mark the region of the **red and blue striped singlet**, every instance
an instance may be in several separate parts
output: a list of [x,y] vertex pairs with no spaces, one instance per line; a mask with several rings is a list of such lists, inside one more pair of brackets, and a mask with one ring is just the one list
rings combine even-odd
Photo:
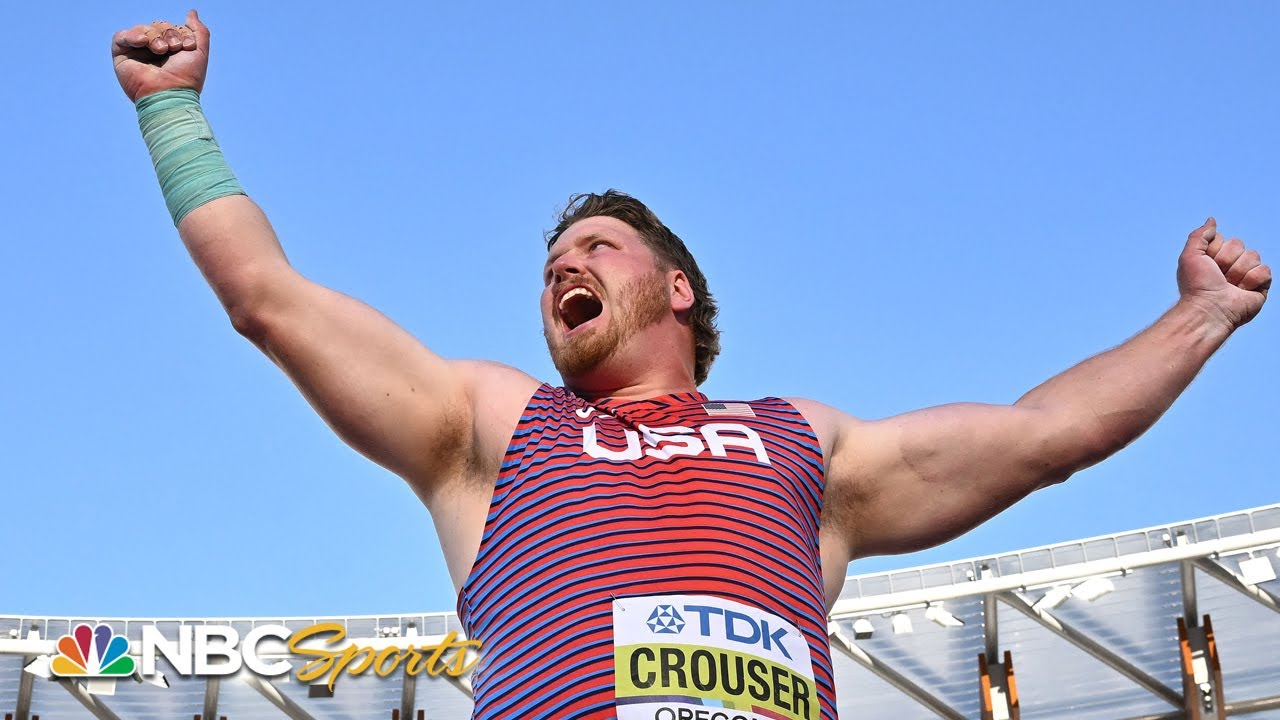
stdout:
[[707,711],[698,717],[835,720],[836,709],[819,549],[824,464],[814,431],[792,405],[775,397],[744,403],[711,403],[700,393],[672,394],[644,400],[588,402],[565,390],[543,384],[530,399],[504,457],[475,563],[460,593],[457,611],[470,639],[481,641],[482,658],[472,677],[476,720],[694,717],[674,709],[699,705]]

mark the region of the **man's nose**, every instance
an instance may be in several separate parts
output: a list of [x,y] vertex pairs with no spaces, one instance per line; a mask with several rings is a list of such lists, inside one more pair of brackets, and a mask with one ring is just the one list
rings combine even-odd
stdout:
[[577,258],[572,257],[570,253],[565,253],[558,257],[552,264],[553,282],[559,283],[570,277],[582,274],[582,268],[580,263]]

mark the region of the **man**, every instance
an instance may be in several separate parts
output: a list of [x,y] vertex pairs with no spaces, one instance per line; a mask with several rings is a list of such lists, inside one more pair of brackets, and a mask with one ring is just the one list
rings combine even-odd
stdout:
[[1138,336],[1043,383],[1010,406],[953,404],[867,422],[808,399],[715,403],[697,392],[719,350],[713,302],[704,277],[681,241],[639,201],[617,192],[575,197],[549,239],[541,304],[546,340],[565,387],[552,387],[502,364],[442,359],[370,307],[305,279],[290,267],[267,220],[231,176],[199,109],[210,35],[193,10],[182,27],[159,22],[118,32],[112,43],[117,78],[133,102],[178,232],[237,329],[285,371],[326,421],[353,448],[405,479],[431,512],[459,598],[459,613],[472,638],[482,641],[486,657],[474,677],[477,718],[682,718],[690,708],[720,707],[715,717],[834,718],[834,687],[825,618],[853,558],[923,549],[963,533],[1040,487],[1059,482],[1124,447],[1154,423],[1229,335],[1259,313],[1271,283],[1271,270],[1237,239],[1220,239],[1212,219],[1191,233],[1178,261],[1178,303]]

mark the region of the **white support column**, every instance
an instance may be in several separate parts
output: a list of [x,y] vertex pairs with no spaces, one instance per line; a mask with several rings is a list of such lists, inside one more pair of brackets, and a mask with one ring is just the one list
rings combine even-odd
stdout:
[[400,717],[408,720],[412,719],[415,702],[416,686],[417,676],[404,671],[402,682],[402,689],[400,705]]
[[[402,680],[402,688],[400,708],[400,717],[404,720],[413,720],[413,714],[416,698],[416,676],[408,672],[406,667]],[[410,622],[405,631],[406,639],[412,643],[419,637],[416,623]]]
[[998,625],[998,615],[995,593],[988,593],[983,596],[984,606],[984,631],[985,651],[988,662],[993,663],[998,662],[999,658]]
[[[14,716],[15,720],[30,720],[30,709],[35,675],[27,672],[20,672],[17,702]],[[36,656],[22,656],[21,667],[25,668],[29,664],[34,661]]]
[[[1180,576],[1183,604],[1183,617],[1189,627],[1196,627],[1199,622],[1197,594],[1194,572],[1194,565],[1191,559],[1180,560]],[[1179,533],[1179,538],[1183,537]]]
[[217,710],[220,688],[220,677],[211,675],[206,680],[206,686],[203,704],[203,712],[200,720],[218,720]]
[[[998,612],[996,593],[983,594],[985,652],[979,655],[978,674],[980,693],[980,709],[982,720],[1020,720],[1020,709],[1016,688],[1011,652],[1005,651],[1002,659],[999,648]],[[982,567],[985,578],[987,566]]]
[[[15,711],[15,720],[30,720],[30,710],[35,676],[27,672],[20,672],[18,694]],[[27,636],[27,641],[38,642],[40,638],[39,627],[32,623]],[[37,658],[36,654],[22,656],[21,667],[25,668]]]

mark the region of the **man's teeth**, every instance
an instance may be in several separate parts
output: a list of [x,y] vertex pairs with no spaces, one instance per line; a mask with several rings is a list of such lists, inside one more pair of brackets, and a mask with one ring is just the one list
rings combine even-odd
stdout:
[[584,288],[579,287],[571,290],[563,295],[559,304],[559,308],[563,310],[567,302],[572,298],[578,296],[584,296],[590,298],[594,296],[589,291]]

